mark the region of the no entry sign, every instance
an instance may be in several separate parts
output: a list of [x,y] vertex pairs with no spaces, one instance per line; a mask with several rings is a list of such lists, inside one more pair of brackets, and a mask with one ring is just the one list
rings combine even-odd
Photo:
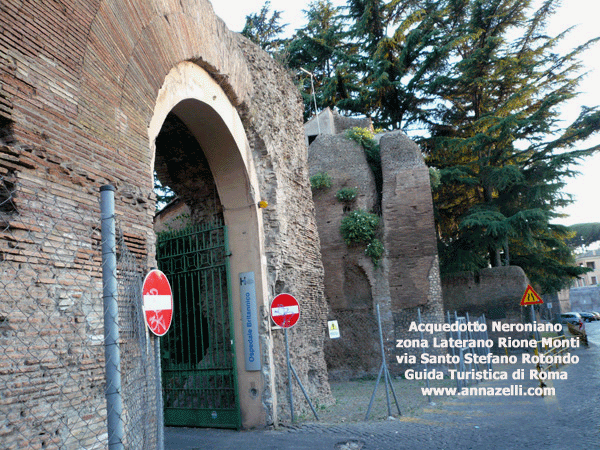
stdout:
[[271,316],[275,324],[283,328],[289,328],[295,325],[299,318],[300,313],[298,301],[291,295],[283,293],[276,296],[271,303]]
[[173,301],[171,288],[168,280],[164,273],[156,269],[149,272],[146,276],[143,285],[143,307],[146,324],[155,335],[162,336],[167,332],[172,322],[173,310]]

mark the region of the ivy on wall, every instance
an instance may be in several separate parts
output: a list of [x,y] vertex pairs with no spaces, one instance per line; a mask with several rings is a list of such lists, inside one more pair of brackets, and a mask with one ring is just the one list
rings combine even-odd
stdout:
[[377,267],[384,251],[383,245],[380,240],[376,237],[379,229],[380,221],[380,217],[375,214],[370,213],[360,209],[349,212],[342,220],[340,230],[343,239],[348,246],[366,245],[365,254],[370,257],[374,265]]
[[379,143],[375,139],[374,135],[377,130],[373,131],[367,128],[353,127],[345,131],[345,136],[361,145],[365,154],[367,162],[373,174],[375,182],[377,194],[377,201],[374,210],[377,214],[381,212],[381,207],[383,183],[382,167]]
[[[374,138],[374,132],[368,128],[353,127],[345,131],[345,137],[360,144],[363,148],[367,162],[374,176],[377,193],[377,201],[373,212],[368,212],[361,209],[353,209],[353,204],[358,194],[358,188],[344,187],[338,190],[335,195],[336,199],[344,204],[344,216],[341,222],[340,229],[341,236],[349,247],[365,245],[365,254],[370,257],[376,268],[384,254],[383,244],[377,236],[380,229],[381,218],[377,213],[381,211],[382,186],[383,182],[379,145]],[[326,172],[320,172],[310,177],[312,192],[324,191],[332,187],[332,177]]]

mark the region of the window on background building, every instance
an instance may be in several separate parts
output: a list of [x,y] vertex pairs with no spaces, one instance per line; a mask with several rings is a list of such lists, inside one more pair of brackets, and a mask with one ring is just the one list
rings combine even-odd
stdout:
[[591,261],[593,262],[587,262],[586,265],[588,268],[595,269],[595,262]]
[[591,283],[592,285],[596,285],[597,283],[597,278],[594,276],[592,276],[591,279]]

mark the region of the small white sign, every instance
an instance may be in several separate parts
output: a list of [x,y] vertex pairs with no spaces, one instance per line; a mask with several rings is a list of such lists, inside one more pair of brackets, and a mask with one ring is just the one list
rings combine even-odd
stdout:
[[163,310],[172,309],[172,295],[152,295],[147,294],[143,296],[143,301],[144,311],[155,310]]
[[299,306],[297,305],[294,305],[290,306],[278,307],[272,308],[271,312],[272,316],[284,316],[296,314],[299,314]]
[[244,340],[245,368],[248,371],[257,371],[261,370],[260,346],[259,341],[258,325],[255,282],[254,272],[239,273],[242,321]]
[[338,324],[337,320],[331,320],[333,321],[328,321],[328,324],[329,336],[331,339],[340,338],[340,333]]

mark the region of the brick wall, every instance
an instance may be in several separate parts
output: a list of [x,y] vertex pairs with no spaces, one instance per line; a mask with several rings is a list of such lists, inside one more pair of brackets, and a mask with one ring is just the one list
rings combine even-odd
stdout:
[[439,274],[433,208],[428,169],[423,160],[419,147],[402,132],[384,134],[380,142],[383,173],[383,196],[382,205],[384,225],[384,244],[387,250],[387,258],[390,266],[389,280],[392,305],[395,310],[433,303],[441,303],[441,291],[438,283],[430,284],[433,279],[439,280]]
[[486,314],[486,317],[498,318],[510,311],[520,310],[520,301],[529,283],[527,276],[519,266],[506,266],[483,269],[476,273],[468,272],[443,277],[444,306],[449,311],[468,312],[473,315]]
[[[596,285],[597,286],[590,286],[571,288],[569,292],[570,300],[570,307],[566,306],[561,312],[576,311],[596,311],[600,310],[600,287]],[[551,311],[554,313],[558,311]]]
[[[152,224],[154,205],[150,144],[147,133],[157,95],[169,70],[181,61],[194,61],[217,80],[242,118],[259,175],[261,195],[273,206],[263,215],[270,293],[293,289],[306,303],[302,322],[290,333],[297,344],[292,349],[295,366],[311,395],[329,399],[322,349],[326,315],[322,283],[323,273],[309,185],[301,120],[301,101],[284,71],[256,47],[226,29],[206,0],[160,1],[156,0],[122,1],[27,2],[4,0],[0,5],[0,134],[2,138],[0,174],[17,189],[19,198],[40,193],[64,206],[65,215],[75,211],[76,226],[88,227],[99,218],[98,187],[108,183],[116,185],[116,214],[141,256],[153,263],[155,240]],[[25,312],[47,308],[71,324],[60,332],[77,338],[89,333],[88,324],[80,321],[74,309],[61,310],[48,294],[34,295],[34,286],[45,281],[45,268],[56,260],[56,249],[43,243],[60,224],[51,210],[40,209],[37,202],[22,202],[17,205],[19,216],[31,229],[23,231],[30,242],[21,243],[22,230],[12,228],[0,237],[3,255],[2,268],[17,277]],[[0,366],[0,385],[4,386],[19,373],[33,373],[29,379],[39,383],[38,377],[54,377],[52,362],[43,359],[44,347],[55,342],[48,338],[37,345],[36,313],[14,314],[13,305],[2,298],[3,331],[11,339],[18,329],[32,338],[19,340],[10,351],[19,362],[13,367]],[[21,444],[33,449],[43,446],[36,432],[41,429],[37,419],[19,412],[30,407],[33,387],[12,386],[11,391],[0,398],[0,407],[11,415],[0,426],[0,439],[8,449]],[[94,367],[87,367],[79,357],[80,367],[65,366],[68,373],[73,372],[73,396],[100,415],[98,420],[91,418],[93,434],[101,435],[104,398],[100,388],[88,389],[101,361],[100,354],[88,355]],[[102,302],[97,277],[97,254],[93,252],[89,265],[54,267],[52,274],[58,279],[83,280],[94,302]],[[274,343],[276,358],[274,366],[279,397],[285,398],[282,337],[276,334]],[[48,410],[42,398],[53,394],[42,389],[38,394],[40,414],[47,422],[64,423],[51,412],[62,409],[69,418],[74,412],[60,403]],[[19,265],[25,254],[39,252],[41,247],[44,253],[23,274]],[[43,429],[56,434],[49,440],[55,447],[76,448],[60,444],[58,425],[46,424]],[[13,431],[23,427],[33,440],[25,445]],[[260,311],[263,329],[268,328],[268,311]],[[25,356],[23,346],[40,349]],[[40,213],[46,220],[35,223]]]
[[[243,37],[239,43],[252,75],[253,92],[247,103],[240,108],[241,116],[254,157],[260,185],[261,198],[268,201],[269,207],[262,211],[270,298],[284,292],[294,294],[301,306],[301,319],[289,332],[291,360],[310,397],[325,405],[332,402],[323,352],[324,341],[327,328],[327,306],[324,295],[323,280],[323,266],[308,173],[308,167],[302,120],[302,103],[298,92],[284,69],[273,62],[272,58]],[[273,346],[275,381],[278,394],[279,414],[284,421],[290,417],[287,402],[287,370],[282,330],[275,330]],[[261,326],[265,329],[271,324],[270,311],[261,309],[258,313]],[[294,410],[310,414],[308,406],[304,401],[299,401]],[[297,383],[293,383],[294,398],[301,399],[303,395]]]
[[378,198],[374,178],[361,146],[339,134],[318,136],[311,145],[309,151],[310,173],[327,172],[333,180],[330,189],[315,190],[313,197],[317,210],[317,220],[325,269],[325,289],[330,308],[330,319],[339,321],[342,338],[326,342],[326,354],[332,378],[350,378],[376,373],[379,367],[379,339],[376,318],[376,305],[380,306],[383,338],[389,345],[390,366],[397,369],[393,340],[419,337],[407,331],[410,323],[417,320],[417,308],[421,308],[422,322],[437,323],[444,321],[440,275],[433,216],[433,209],[428,170],[417,145],[401,132],[384,133],[380,140],[383,181],[381,225],[379,233],[385,249],[384,256],[376,268],[364,252],[364,246],[348,247],[341,237],[340,228],[345,206],[334,197],[341,187],[357,187],[358,194],[350,209],[374,210]]
[[[101,290],[99,240],[93,205],[81,202],[75,211],[73,201],[63,195],[68,186],[68,175],[60,169],[60,165],[39,157],[32,151],[17,147],[0,146],[0,170],[10,169],[0,179],[0,184],[9,195],[10,208],[3,208],[0,219],[0,388],[3,392],[0,403],[3,418],[0,424],[0,438],[5,448],[102,448],[106,437],[104,390],[104,349],[102,345],[102,304],[98,294]],[[47,168],[47,172],[32,176],[31,166]]]

